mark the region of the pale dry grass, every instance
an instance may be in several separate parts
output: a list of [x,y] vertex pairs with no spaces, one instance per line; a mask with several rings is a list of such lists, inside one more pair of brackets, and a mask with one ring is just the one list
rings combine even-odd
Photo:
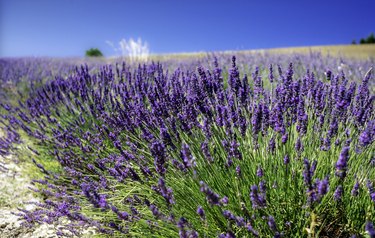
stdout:
[[300,47],[277,48],[261,50],[253,50],[249,52],[262,52],[267,53],[286,54],[299,53],[303,54],[307,54],[313,52],[320,52],[324,56],[330,55],[331,56],[339,56],[343,57],[348,58],[362,59],[375,58],[375,44],[367,44],[363,45],[338,45],[322,46]]
[[[302,54],[318,53],[319,52],[324,56],[329,56],[349,58],[358,59],[364,59],[375,58],[375,44],[365,44],[363,45],[336,45],[318,46],[296,47],[275,48],[269,49],[246,50],[238,51],[227,51],[217,52],[215,53],[234,54],[248,54],[246,53],[255,54],[291,54],[295,53]],[[176,59],[203,58],[210,52],[193,52],[189,53],[180,53],[160,54],[150,55],[149,58],[151,60],[161,60]]]

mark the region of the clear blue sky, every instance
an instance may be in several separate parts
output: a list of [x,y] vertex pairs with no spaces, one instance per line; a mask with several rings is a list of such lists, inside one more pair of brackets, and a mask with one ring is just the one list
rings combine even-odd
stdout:
[[98,47],[106,56],[115,55],[114,50],[106,43],[107,39],[115,43],[123,38],[140,37],[148,42],[152,53],[160,53],[229,50],[252,49],[294,46],[302,46],[336,44],[346,44],[355,39],[366,37],[375,30],[375,0],[332,1],[328,0],[262,0],[225,0],[221,1],[195,0],[105,0],[0,0],[0,57],[17,56],[82,56],[88,47]]

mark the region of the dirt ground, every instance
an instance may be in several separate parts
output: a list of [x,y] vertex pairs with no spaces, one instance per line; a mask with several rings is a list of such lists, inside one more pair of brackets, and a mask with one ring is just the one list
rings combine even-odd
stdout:
[[[35,205],[24,203],[27,202],[38,202],[39,200],[34,196],[32,191],[29,188],[31,180],[25,171],[25,162],[18,162],[15,155],[13,154],[4,157],[0,155],[0,238],[49,238],[58,237],[56,234],[56,228],[54,225],[42,224],[31,229],[21,225],[22,221],[19,216],[18,216],[13,213],[19,213],[18,208],[29,210],[35,209]],[[94,229],[90,229],[84,232],[83,237],[92,237],[95,233]],[[4,134],[0,127],[0,139]]]
[[21,237],[28,238],[32,237],[35,238],[44,237],[48,238],[57,237],[54,227],[51,225],[44,224],[34,228],[27,228],[21,225],[22,222],[17,215],[13,214],[19,212],[16,208],[23,208],[29,210],[33,209],[35,205],[25,204],[24,201],[38,201],[29,189],[30,179],[22,173],[22,169],[21,165],[16,163],[16,159],[15,161],[11,154],[10,156],[4,157],[0,156],[0,168],[1,166],[0,175],[0,237],[5,238]]

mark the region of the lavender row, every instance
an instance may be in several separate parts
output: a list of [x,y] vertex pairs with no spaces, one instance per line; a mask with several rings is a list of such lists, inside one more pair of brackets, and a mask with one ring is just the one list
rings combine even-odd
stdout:
[[[211,64],[192,63],[173,70],[170,64],[150,63],[137,66],[122,64],[102,66],[94,74],[88,66],[81,66],[66,77],[57,77],[31,92],[29,98],[17,106],[2,104],[4,111],[2,122],[10,133],[22,133],[33,139],[34,146],[30,148],[36,165],[46,177],[34,181],[34,191],[47,198],[32,212],[24,210],[19,214],[28,226],[38,223],[60,224],[63,216],[72,222],[60,228],[59,235],[79,234],[78,227],[96,226],[99,232],[114,235],[176,237],[217,236],[221,237],[268,236],[354,235],[373,234],[373,219],[375,196],[374,148],[375,128],[374,97],[370,84],[373,79],[371,70],[361,71],[361,81],[358,74],[324,68],[320,71],[305,69],[312,66],[296,67],[291,63],[286,66],[263,63],[263,69],[232,59],[229,66],[223,65],[227,58],[210,56],[213,60]],[[46,161],[58,161],[54,169],[46,167]],[[4,144],[8,147],[17,140],[10,137]]]

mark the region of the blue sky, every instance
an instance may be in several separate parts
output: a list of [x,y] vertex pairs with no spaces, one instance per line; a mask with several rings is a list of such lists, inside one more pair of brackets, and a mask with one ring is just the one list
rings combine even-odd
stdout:
[[348,44],[354,39],[366,37],[375,30],[375,0],[338,1],[320,0],[295,0],[291,1],[245,0],[222,1],[194,0],[185,1],[179,0],[66,0],[0,0],[0,57],[35,56],[82,56],[89,47],[97,47],[107,56],[117,54],[105,41],[119,42],[123,38],[127,39],[140,37],[148,42],[151,53],[162,53],[231,50],[268,48],[294,46],[328,45],[333,44]]

